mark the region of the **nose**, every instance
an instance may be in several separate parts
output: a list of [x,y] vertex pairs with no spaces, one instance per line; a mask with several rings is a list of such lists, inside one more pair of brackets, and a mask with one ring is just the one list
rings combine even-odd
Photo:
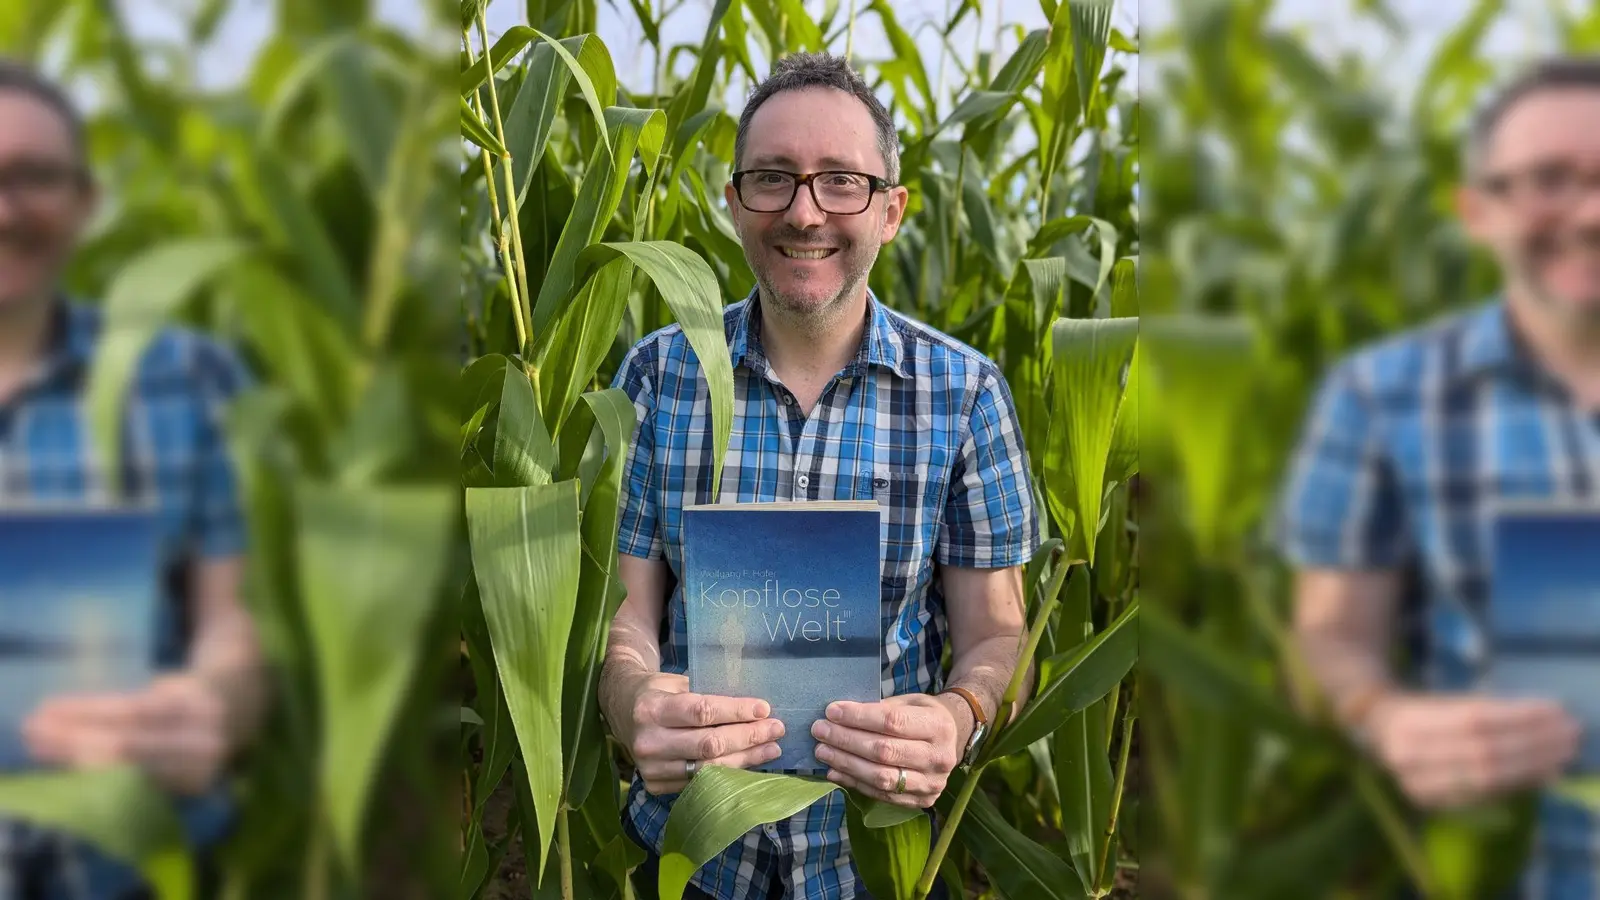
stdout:
[[786,223],[796,228],[811,228],[820,227],[826,220],[827,214],[816,204],[809,186],[799,186],[793,201],[784,214]]

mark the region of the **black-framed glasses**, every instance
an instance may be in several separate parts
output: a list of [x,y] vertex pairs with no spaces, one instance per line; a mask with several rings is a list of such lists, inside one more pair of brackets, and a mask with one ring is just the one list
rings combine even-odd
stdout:
[[876,193],[897,186],[885,178],[858,172],[834,170],[804,174],[772,169],[752,169],[734,172],[731,179],[740,204],[750,211],[760,213],[778,213],[788,209],[803,184],[810,190],[813,201],[822,211],[831,215],[857,215],[867,210]]
[[1587,189],[1600,191],[1600,170],[1584,172],[1564,163],[1539,163],[1511,171],[1489,174],[1478,179],[1478,187],[1496,198],[1517,204],[1565,208],[1582,201]]
[[0,195],[19,197],[26,201],[42,201],[60,196],[68,189],[82,186],[88,182],[87,170],[79,166],[29,161],[13,165],[0,166]]

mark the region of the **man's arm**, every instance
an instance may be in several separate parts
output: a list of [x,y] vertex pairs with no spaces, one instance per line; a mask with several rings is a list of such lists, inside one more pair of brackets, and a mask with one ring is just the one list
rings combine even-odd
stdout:
[[1363,724],[1367,710],[1385,693],[1396,689],[1388,659],[1401,585],[1399,574],[1392,570],[1349,570],[1310,568],[1297,573],[1292,630],[1310,675],[1317,682],[1340,725],[1350,729]]
[[631,709],[636,686],[640,680],[659,673],[661,657],[658,636],[665,609],[668,566],[664,559],[648,559],[619,553],[618,575],[626,591],[626,596],[612,621],[599,685],[601,709],[614,734],[626,745],[631,743],[632,733],[624,733],[631,721]]
[[[945,598],[951,644],[951,671],[945,687],[962,687],[975,694],[989,719],[991,731],[1004,717],[998,708],[1017,665],[1026,629],[1022,567],[984,569],[945,567],[940,570]],[[949,709],[957,724],[957,754],[961,753],[977,723],[968,704],[956,694],[940,694],[936,698]],[[1028,671],[1020,687],[1013,709],[1022,709],[1031,694],[1035,672],[1029,660]]]
[[216,690],[226,710],[228,747],[230,752],[252,739],[261,723],[269,695],[262,650],[254,621],[241,599],[245,558],[235,557],[203,560],[195,566],[194,588],[191,600],[196,624],[188,669]]

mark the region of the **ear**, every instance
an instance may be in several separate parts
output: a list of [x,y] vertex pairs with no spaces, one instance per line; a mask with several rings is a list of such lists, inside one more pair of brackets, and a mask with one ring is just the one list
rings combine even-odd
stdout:
[[904,217],[909,198],[909,190],[903,186],[897,186],[885,192],[884,220],[881,235],[881,243],[891,242],[896,235]]
[[736,228],[738,228],[743,210],[739,202],[736,191],[731,180],[724,185],[724,197],[731,218]]

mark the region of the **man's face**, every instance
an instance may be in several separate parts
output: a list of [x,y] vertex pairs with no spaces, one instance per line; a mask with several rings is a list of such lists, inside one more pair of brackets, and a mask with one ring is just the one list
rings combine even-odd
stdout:
[[1586,330],[1600,329],[1600,89],[1572,88],[1533,93],[1516,104],[1501,121],[1484,154],[1478,181],[1461,192],[1463,219],[1471,235],[1494,251],[1508,280],[1561,323]]
[[[754,212],[743,205],[731,183],[724,191],[748,261],[761,287],[763,298],[805,317],[814,317],[844,305],[865,280],[882,245],[894,237],[903,214],[908,191],[902,187],[873,192],[865,210],[855,215],[825,212],[847,208],[846,195],[849,176],[829,176],[829,183],[815,183],[820,206],[806,186],[800,186],[787,210],[779,212]],[[774,169],[803,175],[822,171],[847,171],[886,178],[888,174],[878,147],[875,125],[866,107],[853,96],[832,88],[780,92],[766,100],[751,119],[740,169]],[[760,187],[748,176],[743,184],[747,202]],[[765,181],[782,180],[765,175]],[[769,205],[751,202],[760,209]]]
[[93,207],[92,192],[80,174],[81,166],[67,123],[48,105],[18,90],[0,90],[0,312],[48,295],[74,247]]

